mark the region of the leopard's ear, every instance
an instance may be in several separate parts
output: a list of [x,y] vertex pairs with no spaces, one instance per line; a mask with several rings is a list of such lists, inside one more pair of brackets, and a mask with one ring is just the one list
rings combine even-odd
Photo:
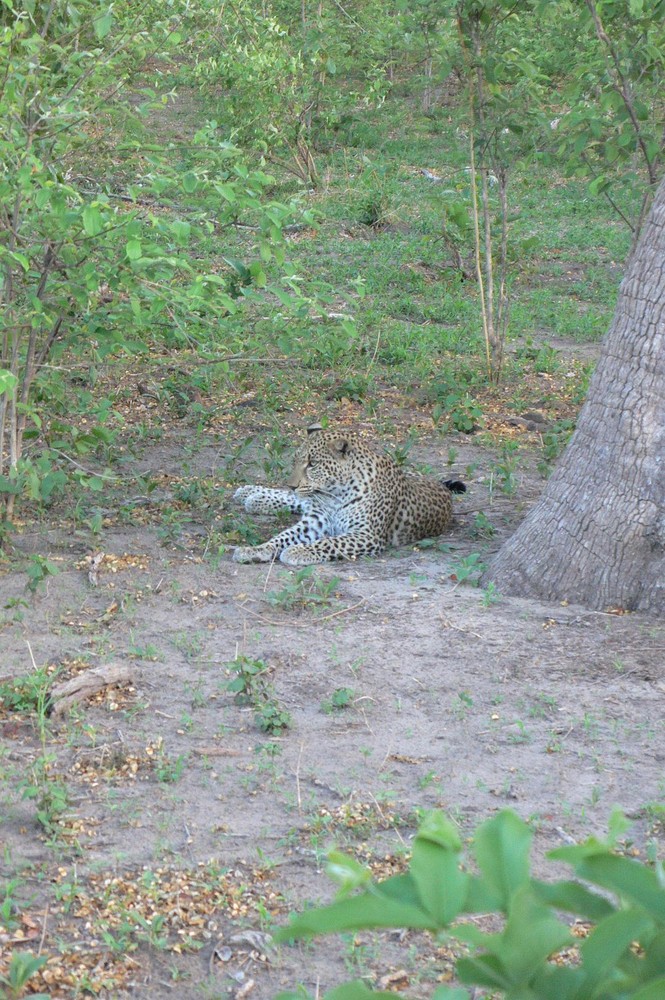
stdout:
[[342,438],[334,440],[333,446],[334,450],[342,456],[346,456],[350,449],[350,442],[347,440]]
[[318,422],[307,427],[307,432],[308,436],[315,433],[322,431],[323,429],[322,425]]

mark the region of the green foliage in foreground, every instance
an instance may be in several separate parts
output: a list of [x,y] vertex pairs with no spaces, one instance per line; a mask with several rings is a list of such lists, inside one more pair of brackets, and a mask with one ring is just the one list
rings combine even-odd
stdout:
[[[660,862],[654,869],[612,851],[617,837],[626,827],[620,812],[613,815],[607,842],[591,838],[583,844],[556,849],[548,856],[571,865],[578,879],[543,882],[531,877],[529,857],[532,831],[515,813],[506,809],[476,830],[473,847],[475,875],[463,861],[461,841],[455,827],[439,812],[428,813],[415,839],[408,872],[378,883],[371,882],[369,872],[352,859],[334,851],[329,857],[328,873],[341,885],[336,903],[301,914],[277,934],[277,940],[287,941],[326,933],[381,928],[410,928],[446,933],[469,946],[469,955],[457,961],[456,977],[465,985],[482,987],[511,1000],[661,1000],[665,995],[665,876]],[[394,996],[371,992],[362,981],[354,981],[327,993],[328,1000],[362,1000],[366,997]],[[505,919],[500,933],[489,934],[462,920],[469,914],[498,912]],[[561,911],[595,924],[590,934],[579,944],[559,915]],[[551,957],[577,942],[580,962],[574,966],[553,964]],[[434,1000],[468,1000],[469,993],[463,988],[438,987]],[[279,1000],[297,995],[286,993]]]

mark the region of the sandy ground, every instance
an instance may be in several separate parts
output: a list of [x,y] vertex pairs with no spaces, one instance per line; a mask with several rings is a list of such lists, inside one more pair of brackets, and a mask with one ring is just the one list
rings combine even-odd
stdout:
[[[401,868],[422,809],[443,808],[468,837],[479,822],[506,806],[515,809],[535,829],[535,865],[541,874],[555,871],[544,854],[567,841],[605,832],[609,813],[618,803],[634,822],[624,848],[643,859],[663,842],[662,812],[665,795],[665,627],[645,616],[592,613],[577,606],[508,599],[459,582],[460,561],[477,551],[484,560],[510,532],[543,484],[525,461],[510,496],[494,488],[489,451],[461,444],[456,476],[471,459],[475,467],[453,529],[438,548],[392,550],[382,558],[318,567],[304,580],[285,568],[233,564],[228,552],[214,560],[206,550],[204,527],[194,518],[175,543],[160,536],[155,525],[106,527],[102,535],[45,526],[17,535],[17,554],[47,553],[60,570],[31,597],[23,571],[0,576],[2,680],[18,678],[48,663],[60,667],[59,681],[100,665],[120,663],[131,669],[131,685],[107,690],[69,713],[51,719],[42,745],[33,712],[1,712],[3,876],[18,877],[10,924],[0,939],[1,965],[23,940],[50,960],[33,987],[49,988],[54,998],[80,996],[87,988],[104,997],[267,997],[301,982],[312,994],[359,975],[424,996],[450,976],[451,953],[422,935],[369,934],[273,951],[263,935],[309,902],[331,898],[332,887],[322,870],[326,849],[335,843],[371,865],[381,878]],[[239,657],[262,670],[263,700],[290,717],[290,728],[271,733],[260,730],[254,709],[227,689]],[[34,784],[34,766],[46,755],[49,778],[59,778],[68,788],[68,808],[49,832],[36,821],[35,799],[22,797],[21,781]],[[163,449],[142,459],[144,465],[182,467],[182,453]],[[211,442],[187,468],[209,473],[220,451]],[[476,538],[475,511],[484,510],[497,530],[489,540]],[[424,441],[412,457],[437,465],[446,451]],[[95,583],[89,579],[90,557],[103,551]],[[275,525],[265,520],[258,528],[266,538]]]

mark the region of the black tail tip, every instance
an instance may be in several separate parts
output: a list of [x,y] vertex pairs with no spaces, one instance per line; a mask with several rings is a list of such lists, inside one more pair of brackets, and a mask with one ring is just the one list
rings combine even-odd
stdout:
[[460,494],[464,493],[468,490],[466,486],[463,482],[456,480],[447,480],[442,483],[451,492],[456,494]]

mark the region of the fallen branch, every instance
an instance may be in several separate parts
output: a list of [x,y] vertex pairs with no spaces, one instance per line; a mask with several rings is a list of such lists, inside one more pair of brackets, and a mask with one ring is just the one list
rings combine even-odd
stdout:
[[132,679],[132,673],[128,665],[120,663],[111,663],[98,667],[92,668],[80,674],[69,680],[56,685],[51,689],[49,703],[49,714],[56,717],[69,710],[76,703],[86,700],[107,687],[131,683]]

